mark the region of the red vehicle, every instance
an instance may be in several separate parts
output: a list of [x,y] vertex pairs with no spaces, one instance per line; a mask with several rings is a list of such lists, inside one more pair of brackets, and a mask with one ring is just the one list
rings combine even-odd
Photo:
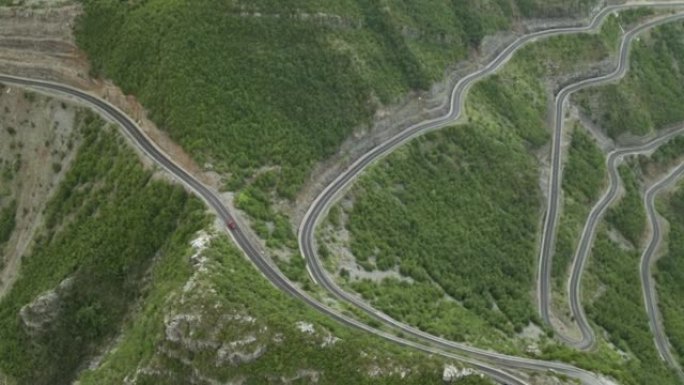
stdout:
[[232,220],[228,220],[227,223],[228,228],[231,230],[235,230],[237,226],[235,222]]

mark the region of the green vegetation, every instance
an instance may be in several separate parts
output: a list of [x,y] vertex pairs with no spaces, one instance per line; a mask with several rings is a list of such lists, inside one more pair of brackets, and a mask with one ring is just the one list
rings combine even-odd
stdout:
[[566,194],[584,205],[589,205],[595,201],[599,196],[600,192],[600,188],[604,182],[605,172],[605,159],[603,154],[594,139],[584,130],[577,125],[573,131],[571,143],[567,158],[567,162],[564,168],[564,177],[562,183],[563,190]]
[[612,239],[605,224],[601,224],[597,233],[587,271],[583,280],[597,282],[590,289],[587,284],[583,285],[583,302],[588,315],[595,325],[598,338],[596,349],[590,352],[581,352],[563,345],[545,345],[541,357],[547,359],[568,362],[589,370],[602,373],[616,379],[618,383],[628,385],[639,385],[662,384],[674,385],[680,383],[679,377],[665,365],[657,353],[649,327],[640,289],[639,267],[640,251],[633,249],[628,250]]
[[[677,376],[666,367],[657,354],[644,310],[639,281],[639,264],[640,250],[629,249],[609,235],[606,226],[600,228],[593,249],[586,280],[591,283],[591,290],[585,289],[585,305],[590,318],[607,332],[608,340],[620,351],[627,353],[626,359],[615,359],[607,361],[593,353],[581,356],[552,347],[545,350],[545,356],[575,363],[583,367],[609,374],[625,384],[679,384]],[[617,205],[609,210],[605,221],[635,246],[639,244],[646,220],[636,174],[638,170],[634,164],[622,165],[619,170],[626,194]],[[676,140],[665,145],[655,156],[655,160],[641,163],[667,163],[676,158]],[[626,121],[632,119],[608,103],[597,109],[607,116],[619,116]],[[585,90],[579,99],[586,109],[589,104],[588,95],[602,102],[606,95]],[[582,176],[588,176],[586,180],[598,181],[587,162]],[[564,178],[564,190],[589,192],[593,189],[571,188],[565,183],[571,181]],[[611,127],[622,127],[623,122],[604,126],[613,137],[620,134],[610,131]],[[640,106],[636,111],[651,111]],[[639,73],[639,68],[633,65],[632,69]],[[635,50],[643,49],[640,43]],[[559,244],[563,234],[559,232]],[[632,106],[625,109],[634,110]]]
[[630,353],[624,365],[617,377],[625,384],[680,384],[678,377],[668,369],[657,353],[649,327],[640,287],[639,268],[640,250],[626,250],[618,243],[612,241],[605,228],[599,230],[595,241],[587,274],[595,275],[603,289],[599,289],[601,294],[586,306],[587,315],[599,326],[607,332],[609,341],[622,351]]
[[680,21],[658,27],[634,44],[630,60],[630,70],[624,79],[617,84],[611,84],[582,91],[575,96],[585,112],[613,138],[617,138],[624,134],[643,135],[684,120],[684,111],[681,107],[684,102],[684,88],[677,86],[684,81],[684,41],[680,38],[684,30],[684,24]]
[[[627,190],[626,194],[612,211],[626,216],[617,221],[607,218],[604,224],[599,225],[584,280],[583,291],[583,301],[587,314],[596,326],[602,328],[606,333],[599,333],[599,351],[588,353],[576,353],[564,347],[550,346],[544,350],[544,357],[548,359],[558,359],[576,364],[587,369],[599,371],[615,378],[622,384],[636,385],[661,384],[679,384],[680,380],[674,372],[670,370],[660,358],[655,347],[645,311],[640,285],[639,269],[641,250],[629,247],[608,232],[612,228],[623,233],[624,237],[629,239],[629,234],[641,234],[646,223],[642,203],[639,197],[634,165],[620,167],[620,174]],[[602,339],[603,334],[612,345],[608,346]],[[678,299],[673,302],[675,309],[680,308]],[[628,215],[629,209],[636,212]]]
[[617,205],[610,208],[606,215],[606,220],[613,226],[629,241],[637,248],[640,244],[641,239],[645,228],[646,218],[646,214],[644,209],[639,185],[635,173],[637,167],[625,165],[619,166],[619,172],[625,191],[625,195]]
[[[260,238],[264,239],[269,247],[278,248],[285,246],[291,248],[297,248],[297,243],[288,220],[284,215],[274,212],[268,203],[268,197],[264,196],[260,187],[270,181],[274,181],[274,173],[268,172],[257,178],[256,184],[240,192],[237,197],[236,202],[237,207],[250,213],[257,221],[255,229]],[[273,224],[272,229],[265,225],[269,222]]]
[[[209,162],[220,172],[229,171],[228,189],[240,190],[235,204],[251,216],[253,227],[272,249],[289,249],[297,244],[287,218],[272,205],[277,198],[294,196],[313,163],[331,155],[355,127],[366,125],[378,105],[390,103],[413,88],[424,88],[443,75],[446,67],[465,58],[468,51],[478,46],[483,36],[510,27],[511,19],[586,13],[594,1],[503,1],[459,4],[445,1],[419,5],[395,0],[379,3],[368,0],[275,2],[168,2],[152,0],[132,3],[109,1],[84,1],[86,13],[77,26],[78,43],[89,53],[95,70],[113,79],[128,92],[135,94],[152,113],[152,118],[202,163]],[[535,72],[549,76],[562,71],[576,69],[576,64],[605,59],[608,50],[602,48],[619,27],[611,18],[601,35],[582,35],[571,39],[555,38],[524,50],[526,66],[536,68]],[[542,100],[531,103],[525,98],[543,90],[533,77],[525,76],[533,90],[527,95],[517,93],[511,86],[501,90],[495,79],[490,79],[485,102],[509,119],[516,119],[515,128],[527,131],[524,138],[536,146],[546,141]],[[290,279],[308,284],[303,262],[296,254],[274,260]],[[505,97],[514,97],[518,108],[532,109],[523,114],[508,114]],[[538,61],[543,55],[558,56],[561,60]],[[579,45],[586,48],[575,54]]]
[[665,164],[669,163],[674,160],[680,156],[684,153],[684,136],[677,136],[671,140],[661,146],[655,151],[652,153],[650,158],[656,163]]
[[[532,322],[538,323],[531,296],[536,259],[537,237],[541,198],[538,186],[538,163],[532,153],[549,140],[546,122],[548,100],[544,80],[568,72],[573,73],[608,57],[616,41],[609,42],[618,23],[612,18],[599,34],[555,37],[524,47],[501,71],[473,86],[466,107],[469,124],[447,128],[420,138],[392,154],[368,172],[351,191],[354,201],[347,226],[351,233],[351,248],[358,264],[367,270],[398,270],[402,274],[413,279],[413,283],[386,280],[380,284],[369,281],[346,282],[381,310],[434,333],[509,350],[505,336],[511,337]],[[588,194],[601,180],[601,158],[588,137],[578,135],[575,146],[579,155],[571,161],[570,177],[599,162],[599,167],[592,171],[593,178],[585,182],[573,180],[577,195]],[[577,196],[583,202],[591,197]]]
[[[253,221],[252,227],[260,238],[266,241],[267,246],[274,249],[283,249],[296,250],[298,246],[296,238],[287,216],[274,210],[271,204],[272,196],[264,192],[274,186],[277,177],[274,171],[266,171],[255,178],[253,183],[238,193],[235,200],[236,207],[250,214]],[[276,256],[274,259],[278,266],[289,279],[308,285],[310,284],[305,268],[304,259],[297,255],[292,257],[288,260]]]
[[8,241],[15,227],[16,222],[15,221],[17,208],[17,204],[16,200],[12,200],[8,205],[0,210],[0,250],[2,250],[2,246]]
[[372,1],[368,0],[299,0],[294,2],[256,1],[173,1],[153,0],[130,2],[110,0],[83,0],[86,11],[77,26],[78,44],[88,52],[95,71],[113,79],[127,92],[134,93],[151,112],[153,119],[201,163],[210,162],[220,171],[231,173],[228,188],[237,189],[251,183],[250,177],[266,168],[274,168],[275,183],[266,192],[292,198],[307,176],[312,164],[333,154],[354,129],[367,124],[378,105],[392,103],[411,89],[426,89],[431,83],[443,77],[447,67],[466,58],[469,51],[478,48],[483,36],[511,27],[512,20],[519,18],[585,14],[595,4],[593,0],[554,1],[528,0],[477,2],[436,1],[419,4],[403,0]]
[[[119,346],[105,358],[101,367],[84,373],[80,380],[83,385],[98,384],[118,384],[142,367],[154,370],[143,370],[138,379],[138,384],[186,384],[198,379],[203,385],[210,379],[222,384],[241,378],[248,384],[281,383],[280,378],[297,378],[301,372],[317,373],[319,384],[393,384],[399,382],[409,384],[441,384],[441,361],[383,342],[376,338],[341,325],[314,311],[275,288],[263,279],[223,235],[214,239],[208,249],[201,252],[205,269],[193,275],[187,260],[188,251],[174,255],[155,270],[152,287],[137,318],[126,324]],[[227,349],[232,341],[241,341],[251,335],[256,340],[232,346],[246,346],[236,351],[252,352],[261,345],[264,352],[250,362],[215,364],[221,360],[218,348]],[[189,322],[182,324],[180,341],[168,337],[168,320],[181,315],[198,316],[196,323]],[[313,332],[299,331],[297,324],[302,322],[311,323]],[[461,385],[488,384],[471,378],[457,383]],[[189,280],[195,283],[189,289],[183,289],[183,282]],[[340,339],[324,345],[329,335]],[[310,383],[306,375],[298,383]],[[400,380],[401,372],[406,372],[406,376]],[[199,340],[203,345],[191,343]]]
[[662,168],[667,168],[673,165],[674,162],[684,154],[684,136],[678,136],[657,148],[650,156],[642,155],[638,157],[639,164],[643,172],[649,174],[656,172],[662,171]]
[[[251,216],[253,229],[280,255],[297,243],[286,216],[272,204],[277,200],[294,198],[315,163],[332,155],[351,133],[368,125],[377,108],[397,101],[410,90],[423,90],[444,76],[446,70],[478,48],[484,36],[510,28],[517,19],[587,14],[596,0],[549,1],[525,0],[457,3],[445,0],[419,4],[403,0],[372,1],[364,0],[233,1],[228,3],[216,0],[206,2],[149,0],[132,2],[83,0],[86,12],[77,24],[77,43],[88,52],[95,72],[113,79],[128,93],[135,94],[151,113],[153,119],[202,164],[209,164],[225,177],[225,188],[240,191],[235,204]],[[301,257],[275,258],[290,279],[306,283],[307,279]]]
[[435,282],[449,295],[483,318],[491,325],[511,333],[524,327],[536,316],[527,294],[532,283],[534,265],[535,233],[537,229],[537,207],[540,200],[534,160],[527,154],[522,139],[494,124],[473,124],[460,127],[451,127],[418,139],[389,157],[362,177],[354,193],[357,198],[349,217],[353,253],[360,262],[385,271],[398,265],[401,273],[419,282]]
[[562,186],[563,190],[563,208],[557,229],[556,248],[553,259],[552,276],[556,289],[564,290],[567,270],[574,254],[578,242],[587,217],[593,205],[600,195],[606,173],[605,160],[604,156],[594,139],[577,122],[574,127],[571,142],[563,172]]
[[[657,353],[652,349],[636,354],[631,350],[617,350],[612,341],[620,340],[612,338],[609,342],[600,337],[595,349],[588,352],[579,351],[566,345],[556,344],[545,345],[542,349],[542,353],[539,357],[546,360],[550,360],[567,362],[595,373],[600,373],[615,379],[617,383],[629,385],[643,385],[658,384],[675,385],[680,383],[677,375],[670,371],[658,357],[652,358],[652,354]],[[642,318],[633,323],[630,319],[629,326],[624,329],[617,327],[613,329],[619,334],[623,332],[625,336],[633,337],[636,343],[643,343],[644,334],[640,329],[645,326],[648,332],[648,324],[644,324],[645,320],[644,312],[635,315]],[[631,305],[627,308],[624,316],[630,316],[638,309]],[[620,322],[623,313],[614,314],[613,324]],[[634,290],[635,293],[640,294],[640,290]],[[621,346],[627,346],[623,342]],[[614,307],[613,312],[618,310]]]
[[0,196],[5,197],[9,194],[9,184],[14,178],[21,164],[20,159],[19,153],[14,160],[4,159],[2,161],[2,168],[0,172],[0,178],[2,178],[2,182],[3,188],[0,192]]
[[[380,286],[368,280],[350,281],[350,287],[395,319],[400,319],[423,330],[439,335],[454,341],[468,341],[483,346],[491,345],[494,340],[505,341],[505,334],[495,331],[493,336],[491,326],[473,313],[461,306],[455,306],[454,300],[447,295],[440,287],[429,282],[407,282],[394,279],[385,279]],[[511,352],[516,351],[510,346],[497,346]],[[458,324],[454,325],[453,320],[458,320]]]
[[[454,28],[450,12],[435,12],[432,7],[390,2],[386,9],[374,2],[358,0],[335,3],[301,1],[294,5],[258,2],[235,8],[209,15],[202,6],[154,1],[133,3],[87,2],[79,39],[94,58],[96,69],[116,79],[151,108],[155,119],[200,160],[212,162],[220,171],[235,170],[227,186],[241,191],[235,202],[254,217],[256,231],[274,248],[293,247],[294,238],[285,218],[270,205],[275,198],[293,197],[313,162],[329,156],[352,129],[367,122],[378,103],[389,103],[409,89],[421,89],[440,76],[447,64],[463,57],[468,47],[477,47],[483,35],[507,26],[507,17],[473,18],[470,6],[457,19],[468,20],[458,40],[462,49],[444,53],[454,42],[435,44],[434,36],[450,36],[439,28]],[[544,77],[573,71],[587,63],[604,59],[613,48],[617,24],[609,22],[601,35],[583,35],[579,38],[556,38],[522,51],[505,71],[475,86],[468,101],[469,124],[425,136],[399,151],[369,172],[353,191],[357,203],[349,214],[355,254],[367,269],[398,269],[414,283],[388,279],[381,286],[366,280],[348,283],[391,315],[455,339],[471,340],[494,326],[509,335],[536,320],[529,300],[538,214],[537,166],[529,152],[546,143]],[[218,291],[205,303],[219,308],[204,321],[210,323],[236,303],[267,325],[270,334],[279,329],[302,356],[293,357],[292,350],[276,346],[254,363],[236,368],[217,367],[207,353],[160,357],[158,348],[181,349],[163,339],[162,316],[154,310],[167,305],[164,287],[153,286],[139,321],[127,325],[121,347],[106,358],[104,366],[83,376],[84,384],[120,382],[140,362],[173,369],[174,379],[166,377],[163,370],[146,372],[142,381],[187,383],[193,374],[182,357],[190,357],[193,366],[222,382],[242,373],[255,383],[267,382],[274,367],[285,368],[286,375],[296,372],[295,360],[323,372],[322,383],[332,380],[325,373],[346,373],[346,365],[364,366],[353,359],[335,365],[292,326],[300,319],[315,319],[316,327],[343,337],[329,355],[358,358],[357,349],[375,351],[369,337],[362,337],[310,312],[264,283],[256,284],[249,266],[222,237],[206,253],[215,264],[206,280]],[[599,360],[584,366],[608,365],[602,369],[629,384],[643,384],[647,375],[663,384],[673,381],[661,363],[653,361],[652,350],[643,350],[643,314],[621,328],[614,313],[617,298],[628,286],[607,275],[618,257],[605,253],[594,273],[618,292],[603,295],[592,307],[591,314],[611,335],[612,342],[639,358],[626,360],[624,372]],[[587,134],[575,134],[563,186],[568,196],[584,206],[594,200],[603,178],[602,161]],[[616,210],[612,221],[627,234],[635,228],[636,219]],[[348,372],[349,383],[390,383],[397,378],[367,379],[362,372]],[[128,36],[154,28],[163,32],[161,40],[135,41]],[[340,22],[300,16],[315,9],[340,15]],[[179,59],[159,62],[143,53],[164,49]],[[407,383],[435,382],[439,380],[417,370]],[[336,73],[335,105],[328,96],[332,87],[323,76]],[[530,2],[518,2],[518,12],[529,14],[536,12]],[[244,334],[245,328],[219,332],[228,339]],[[229,34],[240,39],[213,41],[210,37]],[[285,50],[285,42],[296,38],[302,45]],[[189,90],[185,93],[158,93],[158,89]],[[537,64],[546,55],[559,59],[560,66],[551,60]],[[200,17],[212,21],[197,28]],[[268,41],[256,38],[271,30]],[[434,31],[421,30],[424,20]],[[639,305],[639,299],[627,295],[628,300]],[[234,52],[252,55],[249,61]],[[205,159],[196,152],[208,149]],[[111,44],[105,51],[102,39]],[[555,354],[570,354],[560,348]],[[92,32],[100,24],[102,32]]]
[[669,232],[664,256],[658,260],[655,276],[657,283],[659,306],[663,318],[665,329],[674,351],[684,365],[684,307],[681,300],[684,295],[684,265],[683,261],[684,251],[684,189],[680,183],[679,190],[665,202],[659,202],[659,210],[669,222]]
[[[305,373],[299,382],[306,383],[310,372],[317,376],[320,384],[392,384],[400,380],[408,384],[441,384],[442,361],[392,345],[341,325],[314,311],[271,286],[231,244],[225,236],[218,237],[202,255],[204,262],[188,257],[192,252],[190,241],[200,229],[208,223],[203,205],[179,188],[153,178],[151,171],[144,170],[133,151],[126,149],[123,138],[90,113],[79,115],[80,133],[84,138],[75,160],[45,211],[45,228],[39,232],[33,253],[24,258],[20,277],[0,305],[0,369],[18,383],[43,384],[66,384],[78,380],[83,384],[120,384],[135,376],[137,384],[184,384],[198,381],[195,372],[224,382],[231,378],[248,378],[247,384],[278,383],[280,378],[295,378]],[[219,358],[218,349],[224,342],[243,339],[254,334],[268,346],[256,361],[237,365],[227,358]],[[192,313],[203,320],[189,337],[217,344],[210,352],[195,352],[192,344],[185,345],[169,336],[169,318]],[[52,288],[54,295],[43,310],[19,311]],[[85,363],[111,345],[116,348],[107,353],[98,368],[80,373]],[[297,324],[301,321],[312,322],[317,331],[315,337],[299,330]],[[472,377],[456,383],[463,385],[492,383]],[[29,326],[25,320],[31,313],[39,326]],[[240,317],[230,318],[230,314],[253,317],[255,321],[243,322]],[[212,337],[208,337],[218,324],[223,328]],[[210,268],[200,270],[196,263],[208,263]],[[161,369],[138,372],[143,366]],[[221,366],[214,363],[219,359],[226,360]]]
[[[20,383],[43,384],[58,384],[71,383],[82,364],[116,333],[133,305],[143,292],[145,275],[155,257],[163,259],[171,240],[179,237],[183,243],[204,221],[204,209],[198,200],[192,199],[180,188],[152,179],[152,173],[143,169],[133,151],[124,148],[123,139],[114,130],[104,128],[104,122],[90,113],[80,115],[81,134],[84,138],[76,159],[45,211],[45,228],[35,240],[34,251],[23,259],[19,278],[10,291],[0,302],[0,367],[4,373],[13,377]],[[37,311],[38,326],[28,326],[19,314],[21,308],[58,285],[56,302],[44,304],[46,309]]]

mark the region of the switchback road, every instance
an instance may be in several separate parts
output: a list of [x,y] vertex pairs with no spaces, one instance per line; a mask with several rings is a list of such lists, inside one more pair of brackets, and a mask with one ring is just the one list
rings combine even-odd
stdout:
[[[539,309],[542,318],[547,324],[551,324],[550,314],[551,270],[556,228],[559,214],[558,207],[561,193],[562,167],[562,157],[561,150],[565,105],[569,96],[580,90],[621,79],[628,69],[630,46],[633,39],[641,32],[659,25],[683,19],[684,14],[676,14],[647,22],[631,30],[624,35],[621,42],[617,66],[611,73],[597,77],[584,80],[565,87],[560,91],[555,100],[554,129],[552,148],[552,159],[547,206],[540,250],[538,288]],[[565,340],[572,343],[580,349],[589,349],[594,343],[595,339],[593,331],[582,309],[579,293],[579,276],[575,276],[571,283],[569,294],[570,304],[583,337],[578,342],[561,335]]]
[[[97,110],[122,127],[123,131],[143,153],[175,177],[208,205],[224,223],[233,222],[234,218],[217,195],[188,173],[165,154],[150,140],[130,117],[105,100],[66,85],[42,80],[24,78],[0,74],[0,83],[25,87],[59,93],[76,99]],[[453,353],[395,336],[364,324],[324,305],[307,294],[291,282],[261,254],[249,240],[241,229],[238,227],[230,231],[232,238],[267,279],[279,289],[300,300],[309,306],[344,324],[378,336],[395,343],[469,364],[486,374],[496,381],[504,384],[527,385],[524,381],[490,364],[484,363],[463,355]]]
[[644,196],[644,203],[646,210],[650,229],[651,229],[649,241],[641,257],[640,272],[644,301],[649,320],[649,324],[654,337],[654,341],[658,351],[662,358],[670,365],[677,370],[681,378],[684,379],[684,375],[678,361],[672,354],[667,336],[663,328],[657,303],[657,298],[654,285],[650,269],[653,262],[653,258],[659,247],[662,240],[662,236],[660,224],[655,207],[655,198],[662,191],[670,187],[680,178],[684,175],[684,163],[676,167],[662,179],[650,187],[646,192]]
[[[602,380],[594,374],[566,364],[510,356],[469,347],[423,333],[390,319],[372,308],[368,308],[370,314],[374,314],[390,327],[398,326],[412,338],[419,339],[419,343],[382,331],[364,324],[322,304],[293,284],[259,252],[239,227],[230,232],[233,239],[257,267],[276,287],[300,300],[309,306],[344,324],[378,336],[399,344],[468,363],[500,382],[511,384],[526,384],[522,380],[500,369],[526,369],[540,371],[552,371],[573,377],[586,384],[604,384]],[[358,160],[329,186],[314,203],[309,211],[300,231],[300,245],[310,267],[316,266],[311,260],[316,258],[311,244],[304,246],[302,234],[312,237],[314,225],[336,195],[373,161],[385,155],[398,146],[421,133],[446,126],[459,117],[466,92],[475,81],[494,72],[504,64],[516,50],[533,40],[547,36],[594,31],[608,14],[631,7],[647,5],[657,7],[677,5],[684,2],[673,2],[657,1],[625,4],[603,8],[586,27],[563,28],[533,33],[519,38],[504,50],[482,69],[461,79],[453,89],[449,113],[441,118],[432,120],[410,127],[388,141],[376,147]],[[68,95],[95,108],[119,124],[127,135],[139,149],[163,168],[172,174],[211,207],[224,222],[233,222],[233,217],[216,194],[190,175],[153,144],[132,119],[106,101],[87,93],[68,86],[47,81],[0,75],[0,82],[50,91]],[[316,272],[311,273],[317,281]]]
[[[568,281],[568,294],[570,298],[571,313],[576,321],[590,330],[589,324],[581,302],[581,279],[593,242],[598,224],[608,208],[613,204],[619,194],[620,177],[618,171],[618,166],[625,157],[649,153],[676,136],[684,134],[684,127],[680,127],[674,130],[664,133],[648,142],[627,148],[617,149],[609,153],[606,162],[609,178],[608,188],[591,210],[582,231],[573,261],[570,277]],[[591,346],[585,341],[584,347]]]
[[[325,270],[318,258],[315,243],[315,228],[330,206],[353,181],[370,165],[410,139],[425,132],[452,124],[460,117],[464,98],[472,83],[491,74],[507,62],[515,51],[525,44],[542,37],[570,33],[585,32],[597,29],[605,16],[622,8],[633,6],[628,4],[607,8],[598,14],[587,27],[569,28],[556,31],[544,31],[521,37],[503,51],[490,64],[459,81],[453,91],[449,113],[441,118],[426,121],[410,127],[401,133],[376,147],[361,157],[324,189],[311,205],[300,226],[299,235],[300,249],[307,262],[307,267],[313,279],[336,297],[355,306],[380,321],[417,338],[481,357],[489,355],[485,351],[439,338],[402,323],[371,307],[360,298],[341,289]],[[552,150],[552,168],[548,209],[544,228],[543,243],[541,247],[539,285],[540,310],[544,319],[549,323],[549,289],[548,278],[555,225],[557,214],[561,162],[560,152],[564,104],[568,96],[579,89],[619,78],[626,70],[630,43],[637,34],[645,29],[684,18],[683,14],[677,14],[660,18],[640,25],[623,36],[619,52],[618,65],[612,73],[595,78],[587,79],[564,88],[556,98],[555,121]],[[583,329],[584,339],[578,345],[582,347],[590,346],[593,342],[593,331],[587,322]],[[684,2],[666,2],[667,6],[682,5]],[[577,308],[582,309],[577,295],[574,300]],[[658,2],[650,5],[661,6],[665,3]]]

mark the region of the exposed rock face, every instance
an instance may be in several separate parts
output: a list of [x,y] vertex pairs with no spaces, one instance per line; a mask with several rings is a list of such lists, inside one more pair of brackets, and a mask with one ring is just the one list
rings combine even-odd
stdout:
[[179,299],[179,303],[188,306],[184,311],[169,315],[165,319],[165,343],[161,353],[190,363],[188,357],[194,354],[210,354],[215,358],[215,366],[230,365],[234,366],[254,361],[268,351],[266,345],[260,341],[254,333],[249,333],[239,338],[223,338],[225,330],[245,328],[263,333],[267,331],[267,327],[258,324],[257,319],[248,314],[237,312],[225,314],[220,314],[220,305],[211,310],[198,305],[208,300],[204,297],[217,295],[213,287],[207,286],[202,277],[210,272],[209,260],[201,254],[210,242],[211,236],[201,231],[191,245],[195,252],[190,259],[196,271],[192,278],[185,284],[182,295]]
[[[215,354],[215,366],[232,365],[234,366],[251,362],[262,356],[267,350],[266,345],[260,342],[254,334],[249,334],[244,337],[233,340],[222,340],[219,336],[225,328],[229,328],[255,324],[255,319],[247,315],[240,314],[220,316],[217,320],[211,321],[198,314],[177,314],[165,319],[165,336],[168,343],[163,351],[166,355],[182,359],[189,351],[193,354],[202,353]],[[262,331],[266,331],[264,326]]]
[[44,334],[58,317],[61,309],[62,299],[71,287],[73,282],[72,278],[68,278],[63,281],[54,289],[41,294],[30,303],[21,308],[19,314],[22,325],[29,335],[34,336]]
[[19,314],[23,325],[30,334],[38,334],[43,330],[51,323],[55,320],[59,312],[60,304],[60,298],[58,294],[52,290],[39,296],[31,303],[22,307]]
[[267,350],[265,345],[257,345],[253,351],[236,351],[234,346],[230,343],[228,344],[224,344],[218,351],[216,365],[219,366],[229,364],[234,366],[254,361],[263,355]]
[[167,341],[178,343],[187,349],[193,352],[198,352],[207,349],[217,349],[220,345],[218,342],[209,340],[200,339],[195,336],[199,324],[201,324],[201,320],[198,315],[186,314],[177,314],[165,321],[165,333]]
[[462,369],[452,365],[447,365],[444,367],[442,379],[445,383],[452,383],[464,377],[476,375],[482,376],[483,375],[472,369],[468,368],[462,368]]
[[314,325],[308,322],[300,321],[296,323],[296,327],[303,333],[308,334],[314,334],[315,332]]
[[296,381],[300,382],[305,380],[309,384],[313,384],[318,383],[321,373],[314,370],[310,370],[304,369],[297,372],[296,376],[290,378],[282,377],[281,376],[280,381],[284,384],[290,384]]

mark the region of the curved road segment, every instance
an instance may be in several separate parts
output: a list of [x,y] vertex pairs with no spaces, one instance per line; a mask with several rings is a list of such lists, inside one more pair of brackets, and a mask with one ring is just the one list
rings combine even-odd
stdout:
[[[99,111],[122,127],[124,132],[143,153],[173,175],[208,205],[224,223],[232,222],[234,218],[220,200],[218,196],[184,170],[159,149],[142,131],[131,118],[105,100],[66,85],[42,80],[24,78],[0,74],[0,83],[56,92],[75,98]],[[368,326],[322,304],[308,295],[291,282],[276,268],[269,263],[267,258],[257,251],[239,227],[229,231],[233,239],[264,275],[268,279],[279,289],[300,300],[306,304],[341,323],[378,336],[395,343],[433,354],[439,355],[469,364],[502,384],[527,385],[524,381],[496,367],[462,355],[452,353],[404,339]]]
[[[430,341],[446,348],[451,348],[478,355],[487,353],[481,350],[439,338],[401,323],[371,307],[356,296],[343,291],[327,273],[318,260],[314,238],[316,226],[332,204],[355,178],[373,162],[379,159],[410,139],[427,131],[449,125],[460,117],[465,93],[474,82],[494,72],[508,60],[517,49],[529,42],[538,38],[552,35],[592,31],[599,27],[604,17],[612,12],[635,5],[627,5],[606,8],[593,19],[589,26],[539,32],[521,37],[500,53],[490,64],[459,81],[453,91],[449,113],[441,118],[426,121],[410,127],[362,156],[323,190],[310,207],[301,224],[299,232],[299,243],[302,254],[305,258],[309,272],[314,280],[335,296],[351,304],[384,323],[415,337]],[[616,79],[626,70],[629,48],[629,44],[636,34],[653,26],[683,18],[684,15],[673,15],[648,22],[631,31],[622,38],[618,68],[611,74],[586,80],[566,87],[556,100],[556,126],[554,132],[552,182],[549,186],[556,186],[549,195],[549,208],[545,228],[552,229],[557,215],[557,198],[559,194],[560,166],[560,149],[563,109],[563,103],[570,94],[580,88]],[[544,231],[545,251],[540,259],[540,272],[550,271],[550,260],[553,231]],[[541,278],[549,275],[544,273],[539,276],[540,288],[540,309],[548,309],[549,291],[548,279]],[[587,322],[583,340],[590,343],[579,344],[590,346],[593,340],[593,333]],[[684,2],[659,2],[641,5],[662,6],[684,5]],[[581,309],[578,296],[575,296],[576,308]]]
[[[630,48],[632,40],[640,33],[656,26],[684,18],[684,14],[676,14],[647,22],[629,31],[623,36],[619,50],[618,64],[611,73],[577,82],[562,89],[558,94],[555,101],[554,130],[552,149],[552,164],[550,176],[547,207],[543,230],[540,250],[538,284],[538,304],[541,317],[547,324],[551,324],[550,314],[551,274],[554,241],[559,212],[558,208],[560,199],[562,172],[561,150],[565,105],[569,96],[582,89],[613,81],[622,78],[627,71]],[[581,305],[579,295],[579,277],[570,281],[573,286],[569,292],[571,308],[580,329],[583,338],[579,341],[574,341],[561,334],[561,338],[581,349],[589,349],[594,343],[595,339],[593,331],[587,320]]]
[[654,254],[658,249],[662,240],[662,235],[657,213],[655,207],[655,197],[663,190],[673,185],[678,179],[684,175],[684,162],[674,169],[665,177],[650,187],[646,192],[644,196],[644,203],[647,213],[650,228],[652,230],[648,244],[641,257],[640,271],[644,301],[649,320],[649,324],[654,337],[654,341],[658,351],[664,361],[676,369],[680,377],[684,379],[684,375],[678,361],[672,354],[667,336],[660,321],[660,317],[655,290],[650,271]]
[[[521,385],[525,382],[498,368],[521,369],[556,372],[576,378],[586,384],[603,384],[602,380],[594,374],[566,364],[514,357],[464,346],[432,336],[425,338],[423,332],[409,334],[428,344],[420,344],[371,327],[344,315],[318,302],[291,282],[261,254],[240,229],[236,228],[230,232],[233,239],[265,276],[279,289],[304,302],[309,306],[344,324],[376,335],[396,343],[470,364],[501,383]],[[521,37],[505,49],[484,68],[462,79],[455,87],[451,95],[451,108],[445,117],[431,120],[409,128],[393,138],[375,148],[361,158],[329,186],[314,203],[308,213],[302,229],[314,224],[339,191],[372,162],[413,137],[428,130],[444,127],[460,116],[465,93],[473,82],[493,72],[504,64],[516,50],[525,44],[540,37],[591,31],[597,28],[606,15],[625,8],[639,6],[670,6],[684,4],[679,2],[658,1],[627,4],[606,7],[593,18],[587,27],[566,28],[537,32]],[[218,196],[176,164],[157,147],[151,141],[129,117],[106,101],[82,91],[60,84],[46,81],[0,75],[0,82],[52,91],[68,95],[94,107],[118,123],[136,146],[157,163],[176,177],[212,208],[224,222],[233,221],[233,217],[221,202]],[[309,262],[315,255],[310,243],[307,250],[302,244],[300,239],[300,244]],[[382,314],[372,309],[373,314]]]
[[[591,210],[581,234],[572,266],[571,275],[568,281],[568,293],[571,299],[570,304],[572,314],[579,324],[584,326],[591,331],[588,321],[581,302],[581,279],[588,256],[591,250],[597,226],[607,209],[616,199],[619,192],[620,178],[618,170],[618,165],[625,157],[648,153],[656,149],[661,145],[676,136],[684,134],[684,126],[661,135],[646,143],[622,149],[617,149],[609,153],[606,163],[609,174],[609,184],[608,188]],[[584,347],[588,347],[592,344],[585,342]]]

